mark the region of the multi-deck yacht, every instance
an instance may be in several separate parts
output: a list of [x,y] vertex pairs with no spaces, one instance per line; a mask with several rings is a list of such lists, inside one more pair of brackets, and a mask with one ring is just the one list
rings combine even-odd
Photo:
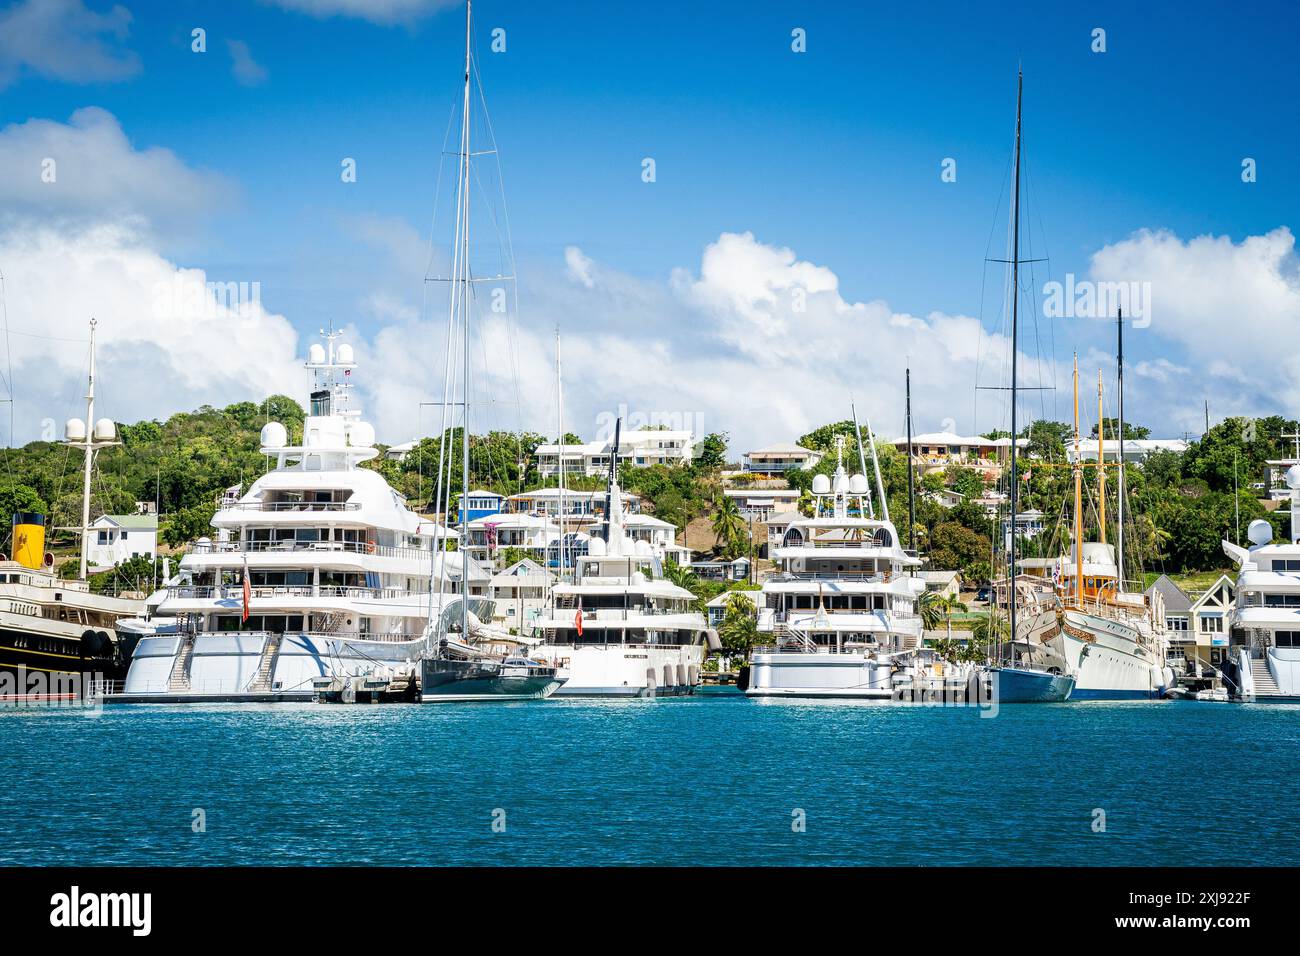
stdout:
[[350,404],[354,351],[331,331],[311,349],[307,366],[316,378],[300,442],[291,443],[284,425],[272,421],[261,430],[261,451],[276,463],[242,495],[227,495],[214,515],[215,539],[201,539],[181,561],[180,574],[170,581],[148,618],[122,623],[118,632],[139,637],[124,686],[107,699],[118,701],[271,700],[312,699],[315,680],[412,671],[426,646],[426,627],[445,605],[466,593],[473,598],[484,592],[489,575],[464,553],[445,550],[452,532],[416,514],[378,472],[360,465],[377,456],[373,429]]
[[[922,645],[923,629],[916,603],[925,590],[925,581],[910,573],[921,561],[904,551],[891,520],[871,516],[870,488],[866,474],[847,475],[841,458],[833,478],[819,474],[813,481],[814,516],[792,521],[772,555],[779,569],[763,583],[758,631],[772,635],[774,643],[752,652],[746,694],[756,698],[803,697],[890,699],[906,691],[930,688],[934,678],[944,679],[945,664]],[[949,665],[954,680],[960,670]]]
[[1239,565],[1235,604],[1228,617],[1229,649],[1223,668],[1236,700],[1266,702],[1300,702],[1300,519],[1300,465],[1292,465],[1284,475],[1291,501],[1291,527],[1287,543],[1272,544],[1273,528],[1266,520],[1255,520],[1248,526],[1249,549],[1224,541],[1222,550]]
[[626,697],[691,694],[698,684],[706,647],[718,648],[716,633],[710,630],[704,616],[693,608],[693,593],[664,578],[662,564],[648,542],[631,539],[624,528],[621,493],[616,480],[616,460],[611,462],[603,533],[592,538],[586,554],[576,557],[573,580],[553,586],[549,605],[534,622],[534,633],[544,642],[535,649],[536,656],[556,662],[568,679],[555,696]]

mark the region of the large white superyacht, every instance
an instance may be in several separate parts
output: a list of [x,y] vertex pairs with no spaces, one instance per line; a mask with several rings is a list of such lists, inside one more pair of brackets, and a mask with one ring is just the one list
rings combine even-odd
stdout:
[[835,698],[890,699],[909,690],[928,688],[934,678],[944,679],[944,664],[922,646],[923,628],[916,604],[925,589],[924,581],[910,572],[921,563],[902,549],[897,532],[887,515],[875,518],[866,474],[847,475],[841,460],[832,479],[820,474],[813,481],[814,515],[791,522],[773,556],[779,569],[763,583],[758,625],[760,632],[773,635],[774,645],[756,648],[752,653],[746,695],[757,698]]
[[709,629],[705,617],[693,608],[693,593],[664,578],[662,565],[648,542],[633,540],[624,529],[621,492],[616,479],[616,455],[611,462],[604,531],[591,539],[587,554],[576,557],[573,582],[554,585],[548,606],[534,623],[534,633],[544,642],[535,649],[536,656],[554,661],[568,679],[554,694],[558,697],[635,697],[691,694],[698,684],[706,647],[718,648],[716,634]]
[[1228,618],[1229,647],[1223,670],[1231,683],[1233,698],[1240,701],[1300,703],[1300,520],[1300,466],[1292,465],[1285,474],[1291,505],[1291,525],[1287,543],[1272,544],[1272,524],[1259,518],[1248,526],[1249,549],[1223,540],[1222,548],[1239,566],[1235,604]]
[[[117,702],[221,700],[305,700],[314,697],[313,681],[375,674],[386,667],[409,673],[425,647],[426,624],[455,595],[467,590],[473,602],[486,586],[487,573],[460,553],[444,550],[451,532],[416,514],[378,472],[359,465],[377,456],[373,429],[349,403],[354,351],[330,332],[325,345],[313,344],[307,364],[315,379],[301,444],[291,445],[284,425],[271,421],[261,431],[262,452],[275,460],[275,467],[252,483],[246,494],[224,498],[214,516],[215,540],[201,539],[181,561],[180,570],[154,602],[150,618],[119,623],[119,632],[139,637],[125,683],[106,698]],[[445,582],[435,595],[432,581]]]

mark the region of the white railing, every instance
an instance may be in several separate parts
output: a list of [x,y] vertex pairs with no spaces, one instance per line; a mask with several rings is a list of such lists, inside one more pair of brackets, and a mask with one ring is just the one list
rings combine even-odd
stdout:
[[779,571],[771,575],[767,580],[776,582],[787,581],[818,580],[833,581],[842,580],[857,583],[889,583],[907,576],[890,572],[837,570],[835,571]]
[[273,542],[252,541],[248,542],[214,542],[208,545],[196,546],[192,549],[194,554],[221,553],[267,553],[334,552],[353,553],[391,557],[403,557],[429,559],[436,551],[428,549],[380,545],[369,542],[337,541],[283,541]]
[[[251,598],[300,597],[326,597],[380,599],[425,596],[429,593],[396,588],[376,588],[357,586],[343,586],[279,585],[273,586],[251,586],[250,591]],[[242,600],[242,584],[217,586],[175,586],[167,588],[168,599],[183,600]]]
[[361,510],[360,502],[334,502],[256,501],[254,502],[238,502],[222,503],[220,510],[229,510],[267,512],[335,512]]

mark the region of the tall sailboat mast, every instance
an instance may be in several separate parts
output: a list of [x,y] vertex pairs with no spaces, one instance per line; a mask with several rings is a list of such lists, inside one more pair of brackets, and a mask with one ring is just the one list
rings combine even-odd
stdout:
[[1117,544],[1117,592],[1124,592],[1124,509],[1125,487],[1124,429],[1123,354],[1123,326],[1122,307],[1118,311],[1117,326],[1118,343],[1117,348],[1118,425],[1119,443],[1118,465],[1117,524],[1116,534]]
[[910,366],[906,369],[905,390],[906,403],[905,408],[907,449],[908,459],[908,485],[909,545],[912,554],[916,553],[915,518],[914,478],[912,439],[912,423],[910,389]]
[[1100,368],[1098,374],[1098,460],[1098,498],[1099,540],[1101,544],[1106,544],[1106,485],[1104,439],[1103,382]]
[[1076,570],[1075,583],[1076,600],[1081,608],[1083,604],[1082,545],[1082,465],[1080,447],[1079,405],[1078,398],[1078,361],[1076,352],[1074,359],[1073,380],[1073,395],[1074,495],[1074,543]]
[[[471,55],[471,2],[466,2],[464,93],[458,174],[456,250],[454,256],[452,290],[452,313],[460,315],[463,357],[462,386],[463,411],[462,448],[462,505],[460,509],[461,543],[469,544],[468,498],[470,475],[470,387],[470,335],[469,322],[470,288],[469,244],[470,148],[470,115],[472,68]],[[469,573],[467,552],[461,551],[461,640],[468,640],[468,577]]]
[[556,325],[556,384],[557,392],[558,470],[559,512],[558,575],[562,580],[565,567],[565,513],[566,499],[565,492],[566,484],[564,458],[565,435],[564,428],[561,345],[559,326]]
[[1017,632],[1016,583],[1017,571],[1016,521],[1018,497],[1017,409],[1018,387],[1017,369],[1018,347],[1018,277],[1019,255],[1021,139],[1023,73],[1018,70],[1016,131],[1014,155],[1013,244],[1012,259],[1012,291],[1011,380],[1011,440],[1010,445],[1011,479],[1009,501],[1010,510],[1009,575],[1009,614],[1010,638],[1013,647]]

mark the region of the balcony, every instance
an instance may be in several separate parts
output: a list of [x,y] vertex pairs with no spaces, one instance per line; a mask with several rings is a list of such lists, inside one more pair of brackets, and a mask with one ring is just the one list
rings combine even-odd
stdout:
[[[406,589],[324,585],[317,587],[310,585],[275,585],[271,586],[251,586],[250,591],[251,599],[292,597],[311,598],[385,599],[413,596],[426,596],[428,592],[410,591]],[[242,584],[213,586],[174,586],[167,588],[167,600],[219,600],[242,601],[243,595]]]
[[246,553],[335,553],[344,552],[388,557],[428,559],[435,551],[428,549],[387,546],[364,542],[334,541],[283,541],[273,542],[252,541],[248,542],[214,542],[202,546],[196,545],[192,550],[193,554]]
[[360,502],[349,502],[261,501],[252,502],[232,502],[223,504],[220,510],[228,510],[270,513],[315,513],[357,511],[361,508]]

